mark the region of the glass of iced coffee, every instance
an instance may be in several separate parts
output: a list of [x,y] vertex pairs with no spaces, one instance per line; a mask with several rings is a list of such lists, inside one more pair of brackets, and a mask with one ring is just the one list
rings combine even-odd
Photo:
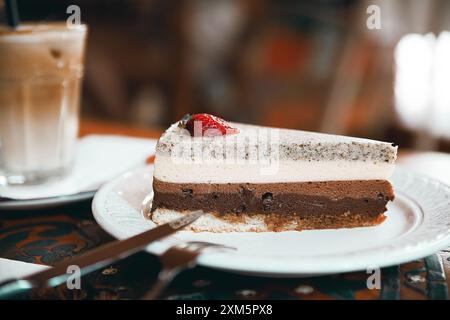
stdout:
[[32,184],[44,182],[51,178],[63,177],[70,169],[73,159],[78,130],[81,81],[83,76],[84,51],[87,29],[86,25],[68,25],[64,23],[35,24],[31,23],[22,25],[15,29],[0,25],[0,184]]

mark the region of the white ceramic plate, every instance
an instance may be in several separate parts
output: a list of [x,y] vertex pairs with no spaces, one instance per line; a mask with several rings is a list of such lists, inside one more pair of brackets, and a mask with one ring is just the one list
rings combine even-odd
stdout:
[[36,199],[24,200],[0,200],[0,210],[32,210],[36,209],[49,208],[59,206],[66,205],[78,202],[91,199],[94,197],[95,191],[90,191],[71,195],[54,197]]
[[[398,168],[392,178],[397,199],[388,205],[387,220],[379,226],[363,228],[273,233],[198,233],[183,231],[149,246],[146,250],[158,254],[164,251],[169,245],[183,241],[198,240],[224,244],[235,247],[237,251],[211,251],[203,254],[199,259],[199,264],[213,268],[256,275],[286,277],[338,273],[399,264],[427,256],[450,245],[450,188],[438,182]],[[128,173],[103,186],[96,194],[93,203],[93,211],[96,220],[105,230],[115,237],[123,239],[153,227],[153,223],[144,217],[141,211],[141,205],[145,197],[152,192],[152,175],[153,167],[149,166]]]

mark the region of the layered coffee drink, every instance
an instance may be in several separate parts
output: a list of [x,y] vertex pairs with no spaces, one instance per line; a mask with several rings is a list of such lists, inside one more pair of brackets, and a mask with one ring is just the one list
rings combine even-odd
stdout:
[[24,24],[16,29],[0,26],[0,184],[38,183],[50,178],[64,175],[70,168],[73,158],[78,129],[79,107],[85,43],[87,29],[85,25],[68,26],[64,23],[49,23],[45,24]]

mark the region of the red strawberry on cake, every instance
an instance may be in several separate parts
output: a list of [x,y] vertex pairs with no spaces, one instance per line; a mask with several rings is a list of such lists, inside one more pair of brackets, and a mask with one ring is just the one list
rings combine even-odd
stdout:
[[238,129],[234,127],[230,124],[224,120],[220,118],[206,113],[201,114],[187,115],[180,121],[180,127],[184,127],[188,130],[191,136],[210,136],[230,134],[239,133]]

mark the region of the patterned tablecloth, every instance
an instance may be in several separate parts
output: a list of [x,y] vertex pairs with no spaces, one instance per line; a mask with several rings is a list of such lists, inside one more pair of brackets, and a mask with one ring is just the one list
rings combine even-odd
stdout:
[[[450,279],[450,250],[443,250],[429,257],[397,266],[381,269],[381,288],[368,290],[366,282],[370,274],[359,272],[309,278],[282,279],[245,276],[199,267],[181,273],[170,286],[163,298],[168,299],[357,299],[448,299]],[[0,257],[41,264],[52,265],[112,240],[94,221],[90,209],[90,201],[70,206],[41,211],[23,212],[0,212]],[[150,254],[142,252],[108,267],[83,277],[81,290],[67,290],[65,285],[57,288],[32,292],[31,298],[48,299],[137,299],[143,295],[153,282],[159,269],[158,259]]]

